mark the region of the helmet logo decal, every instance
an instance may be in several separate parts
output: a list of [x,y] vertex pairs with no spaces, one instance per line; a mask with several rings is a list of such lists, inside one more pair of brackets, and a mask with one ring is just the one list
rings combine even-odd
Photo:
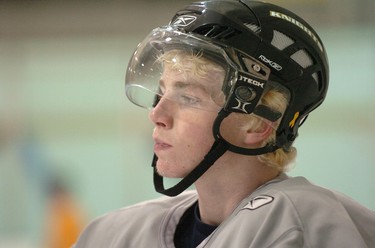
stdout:
[[260,55],[259,58],[260,59],[264,62],[268,64],[276,70],[279,71],[283,69],[283,67],[277,63],[269,59],[263,55]]
[[287,21],[297,26],[307,33],[313,40],[317,45],[322,52],[324,51],[323,47],[319,40],[311,30],[301,23],[293,18],[287,15],[274,11],[270,11],[270,16],[282,19]]
[[238,75],[240,76],[239,79],[241,81],[246,82],[253,85],[263,88],[264,88],[264,83],[262,83],[253,79],[243,76],[244,75]]
[[236,72],[239,74],[236,80],[235,85],[233,85],[230,93],[229,94],[227,102],[224,109],[231,112],[244,113],[249,114],[253,112],[258,103],[264,89],[266,85],[266,81],[264,81],[258,78],[253,78],[250,74],[242,72]]
[[[235,99],[237,102],[237,106],[233,106],[232,109],[240,110],[240,111],[248,114],[250,112],[246,109],[248,105],[252,104],[251,102],[257,95],[256,91],[250,87],[243,85],[242,86],[238,86],[236,90],[235,91]],[[246,83],[259,87],[263,89],[264,87],[264,83],[258,81],[242,75],[239,75],[239,80],[245,83]]]
[[183,27],[185,27],[189,25],[194,22],[197,18],[196,16],[188,15],[183,15],[178,17],[172,22],[174,23],[171,23],[172,26]]
[[237,101],[238,105],[231,108],[234,109],[240,110],[240,111],[245,113],[248,114],[248,111],[246,110],[246,106],[252,103],[245,103],[241,101],[237,98],[234,99]]
[[289,126],[291,128],[293,128],[295,125],[295,123],[297,119],[299,116],[299,112],[296,112],[294,115],[293,119],[290,121]]

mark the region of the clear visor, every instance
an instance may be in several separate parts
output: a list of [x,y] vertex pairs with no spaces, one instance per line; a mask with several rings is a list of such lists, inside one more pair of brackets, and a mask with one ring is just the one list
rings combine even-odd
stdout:
[[155,29],[144,41],[139,44],[130,61],[126,76],[126,94],[130,101],[139,106],[149,109],[155,106],[162,98],[184,107],[190,107],[208,111],[213,111],[217,112],[223,105],[225,101],[225,97],[222,90],[224,82],[227,80],[229,67],[232,63],[227,57],[225,51],[221,48],[205,41],[181,32],[169,27]]
[[[126,94],[130,101],[137,105],[150,110],[162,101],[168,103],[157,106],[174,106],[191,108],[218,113],[222,108],[231,113],[222,124],[233,129],[231,118],[238,113],[250,114],[263,119],[275,129],[282,115],[261,104],[260,100],[269,87],[273,87],[268,79],[270,74],[270,69],[255,59],[233,50],[224,49],[201,38],[187,34],[168,26],[155,29],[139,44],[129,63],[126,75]],[[243,68],[237,67],[239,63]]]

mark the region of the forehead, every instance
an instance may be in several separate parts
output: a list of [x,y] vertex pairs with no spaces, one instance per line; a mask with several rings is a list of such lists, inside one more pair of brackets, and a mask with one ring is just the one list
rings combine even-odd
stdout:
[[210,90],[221,89],[224,80],[225,74],[224,68],[210,60],[198,54],[182,52],[177,50],[173,50],[162,55],[159,59],[162,64],[163,69],[160,81],[162,85],[173,83],[175,87],[183,88],[192,87],[202,88],[208,91]]
[[185,88],[192,87],[201,88],[207,90],[215,88],[221,88],[224,76],[223,74],[216,72],[208,72],[203,75],[198,75],[192,71],[188,67],[183,70],[178,70],[174,69],[169,66],[165,66],[160,79],[159,85],[164,86],[173,85],[173,87],[178,88]]

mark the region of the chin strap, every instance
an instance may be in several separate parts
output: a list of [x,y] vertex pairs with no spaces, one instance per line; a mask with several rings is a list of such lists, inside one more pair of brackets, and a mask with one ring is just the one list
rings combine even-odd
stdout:
[[266,153],[272,152],[278,149],[279,147],[275,145],[268,145],[264,147],[252,149],[244,148],[233,145],[226,141],[220,134],[220,127],[222,120],[228,116],[230,113],[222,109],[215,120],[213,127],[213,132],[215,140],[210,150],[199,164],[185,177],[175,185],[169,188],[165,189],[163,181],[163,176],[159,175],[157,171],[156,164],[158,159],[155,153],[152,161],[153,173],[154,186],[156,191],[165,195],[170,196],[176,196],[181,193],[189,187],[212,166],[218,158],[220,158],[227,150],[231,151],[235,153],[246,155],[258,155]]
[[214,162],[228,150],[228,145],[226,142],[219,140],[220,141],[215,141],[210,150],[201,162],[185,177],[179,182],[175,185],[169,188],[165,189],[163,182],[163,177],[158,174],[156,166],[157,161],[158,157],[154,154],[152,165],[154,171],[154,186],[156,191],[165,195],[170,196],[175,196],[181,193],[189,187],[202,175],[211,167]]
[[257,155],[273,152],[278,149],[281,148],[276,145],[271,144],[267,144],[266,146],[258,148],[245,148],[237,146],[234,145],[230,143],[223,138],[220,133],[220,126],[222,122],[222,121],[231,113],[223,109],[218,113],[217,119],[216,117],[213,127],[213,133],[216,140],[220,140],[223,142],[227,143],[228,147],[228,150],[233,152],[236,153],[244,155],[248,155],[252,156]]

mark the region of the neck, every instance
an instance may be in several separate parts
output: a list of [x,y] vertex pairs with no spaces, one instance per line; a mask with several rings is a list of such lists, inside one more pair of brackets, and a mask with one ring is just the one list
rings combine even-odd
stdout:
[[[254,156],[239,155],[227,151],[195,184],[199,197],[199,209],[202,222],[212,225],[218,225],[230,215],[240,202],[242,200],[253,192],[260,186],[276,177],[280,173],[275,169],[271,168],[263,164]],[[226,161],[231,161],[231,163],[226,163]],[[233,160],[234,156],[237,159]]]

